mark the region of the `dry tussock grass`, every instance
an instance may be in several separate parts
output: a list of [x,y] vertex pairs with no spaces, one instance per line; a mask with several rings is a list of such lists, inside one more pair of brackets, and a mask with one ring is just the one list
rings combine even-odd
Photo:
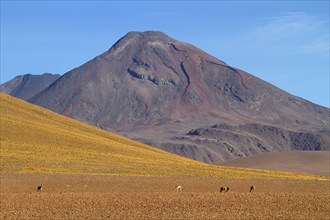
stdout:
[[1,173],[51,173],[96,174],[138,176],[183,176],[235,178],[278,178],[301,179],[322,179],[322,177],[310,175],[304,175],[280,172],[235,168],[213,166],[175,155],[137,142],[129,139],[68,118],[29,103],[0,93],[1,111]]

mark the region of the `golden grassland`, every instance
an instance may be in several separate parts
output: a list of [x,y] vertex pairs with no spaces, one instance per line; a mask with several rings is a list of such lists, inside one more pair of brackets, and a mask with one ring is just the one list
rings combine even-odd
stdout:
[[329,179],[326,177],[260,170],[225,167],[210,165],[175,155],[106,131],[60,115],[51,111],[7,95],[0,93],[1,109],[1,173],[51,173],[74,174],[91,174],[133,176],[178,176],[205,177],[232,178],[272,178],[313,180],[318,179]]

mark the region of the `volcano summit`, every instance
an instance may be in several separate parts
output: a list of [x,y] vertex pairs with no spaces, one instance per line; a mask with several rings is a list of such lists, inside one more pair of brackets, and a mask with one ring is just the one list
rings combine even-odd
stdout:
[[161,32],[148,31],[144,32],[130,32],[118,41],[107,51],[79,67],[68,72],[29,101],[33,103],[73,118],[132,138],[165,150],[198,160],[211,163],[265,152],[299,150],[329,150],[330,110],[290,94],[248,73],[228,65],[224,62],[189,44],[171,38]]

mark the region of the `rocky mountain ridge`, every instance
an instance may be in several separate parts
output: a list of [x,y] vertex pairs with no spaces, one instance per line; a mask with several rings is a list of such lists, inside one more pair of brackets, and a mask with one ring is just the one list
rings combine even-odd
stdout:
[[0,85],[0,92],[2,92],[13,96],[24,100],[28,100],[41,91],[46,88],[52,83],[60,77],[60,75],[58,74],[45,73],[41,75],[27,74],[17,76],[13,79]]

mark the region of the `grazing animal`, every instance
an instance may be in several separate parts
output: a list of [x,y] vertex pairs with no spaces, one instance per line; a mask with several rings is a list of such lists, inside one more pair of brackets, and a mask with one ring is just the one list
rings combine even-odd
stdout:
[[228,192],[230,188],[228,186],[226,189],[226,192]]
[[251,193],[254,189],[255,191],[255,187],[253,186],[250,187],[250,191]]
[[43,184],[41,184],[41,185],[37,187],[37,192],[40,192],[42,190]]
[[221,187],[219,191],[221,192],[225,191],[226,193],[226,188],[225,187]]
[[179,185],[175,187],[174,192],[182,192],[182,186]]

